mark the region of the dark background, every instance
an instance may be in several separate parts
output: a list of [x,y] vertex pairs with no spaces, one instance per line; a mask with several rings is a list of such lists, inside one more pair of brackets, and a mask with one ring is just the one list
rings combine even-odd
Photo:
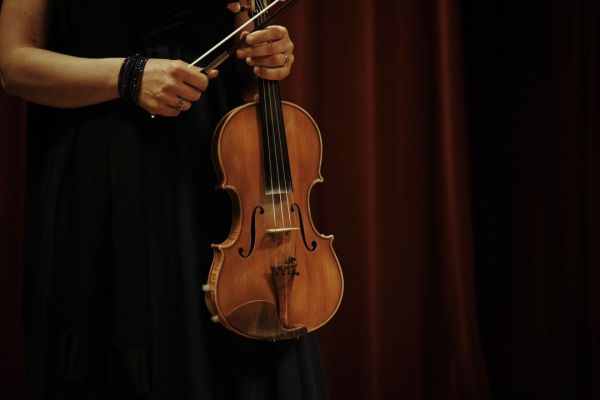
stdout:
[[[323,174],[326,181],[313,192],[312,203],[317,229],[336,236],[334,244],[346,276],[346,294],[339,313],[320,333],[332,399],[600,399],[600,127],[599,2],[594,0],[515,1],[464,0],[328,1],[304,0],[285,19],[297,48],[294,74],[284,83],[284,97],[308,109],[320,126],[324,142]],[[24,104],[0,93],[0,398],[24,399],[25,386],[21,322],[21,247],[24,180]]]

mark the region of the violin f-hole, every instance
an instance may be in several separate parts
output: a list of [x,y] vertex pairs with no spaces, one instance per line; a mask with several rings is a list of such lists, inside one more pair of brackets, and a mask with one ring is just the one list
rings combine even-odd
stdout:
[[252,254],[254,250],[255,246],[256,238],[256,216],[257,210],[261,215],[264,214],[264,209],[260,206],[256,206],[253,211],[251,224],[250,231],[250,238],[251,242],[250,244],[250,248],[247,255],[244,255],[244,248],[240,247],[238,250],[239,255],[243,258],[249,258]]
[[296,208],[298,213],[300,226],[300,230],[302,235],[303,242],[306,248],[309,252],[314,252],[317,248],[317,242],[313,240],[310,245],[310,247],[308,243],[306,237],[303,221],[302,213],[298,205],[299,204],[294,203],[291,208],[291,212],[294,213]]

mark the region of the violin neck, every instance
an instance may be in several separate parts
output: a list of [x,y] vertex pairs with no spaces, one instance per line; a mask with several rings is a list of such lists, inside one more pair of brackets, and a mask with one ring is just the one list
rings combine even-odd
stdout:
[[259,93],[260,97],[259,106],[260,111],[265,182],[266,195],[273,195],[293,192],[287,142],[278,81],[272,81],[259,79]]
[[[259,93],[259,107],[260,111],[263,152],[265,184],[265,191],[267,195],[274,195],[288,193],[292,192],[292,185],[291,174],[281,99],[280,90],[278,81],[265,80],[260,78],[258,79]],[[267,5],[265,0],[255,0],[256,8],[253,12],[257,13],[264,9]],[[260,25],[267,16],[264,16],[257,21]]]

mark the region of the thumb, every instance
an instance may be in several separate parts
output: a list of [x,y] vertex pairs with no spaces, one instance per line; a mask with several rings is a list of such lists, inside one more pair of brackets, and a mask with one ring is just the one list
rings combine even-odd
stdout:
[[216,78],[219,74],[219,71],[215,69],[214,69],[210,71],[209,72],[207,75],[208,79],[212,80],[212,79]]

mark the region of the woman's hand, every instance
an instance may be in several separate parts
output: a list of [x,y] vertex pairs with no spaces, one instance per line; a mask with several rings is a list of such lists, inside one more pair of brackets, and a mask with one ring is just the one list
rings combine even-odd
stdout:
[[191,103],[199,100],[208,87],[209,81],[219,75],[217,70],[211,71],[208,76],[202,73],[199,67],[189,67],[187,63],[180,60],[154,59],[149,59],[144,70],[141,89],[138,99],[138,105],[153,115],[159,115],[172,117],[177,116],[183,111],[191,109]]
[[244,33],[247,46],[241,48],[235,53],[239,59],[245,59],[248,64],[254,67],[254,72],[258,77],[269,80],[282,80],[290,74],[294,58],[293,52],[294,46],[285,27],[281,26],[270,26],[264,29],[248,34]]

